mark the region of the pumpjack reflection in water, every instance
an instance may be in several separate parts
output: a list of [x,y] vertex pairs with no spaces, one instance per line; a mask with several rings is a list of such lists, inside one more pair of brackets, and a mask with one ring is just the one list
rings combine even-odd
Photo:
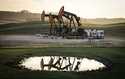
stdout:
[[58,56],[43,56],[39,57],[30,57],[25,59],[20,62],[22,64],[19,64],[19,66],[23,66],[25,68],[33,70],[37,70],[48,71],[79,71],[77,72],[82,71],[89,71],[101,69],[106,67],[104,64],[93,59],[84,58],[78,57],[74,57]]
[[[68,64],[63,67],[62,66],[64,60],[68,60],[67,59],[66,57],[61,58],[60,56],[58,59],[59,60],[56,60],[55,64],[54,61],[55,58],[50,57],[50,59],[49,64],[44,64],[44,61],[42,57],[41,62],[41,70],[44,70],[44,67],[47,66],[49,71],[50,70],[52,69],[50,68],[56,68],[58,70],[66,70],[64,69],[68,70],[68,68],[73,64],[70,63],[70,59],[68,58],[69,61]],[[77,68],[78,68],[78,67],[77,66]],[[71,71],[71,68],[70,69]]]

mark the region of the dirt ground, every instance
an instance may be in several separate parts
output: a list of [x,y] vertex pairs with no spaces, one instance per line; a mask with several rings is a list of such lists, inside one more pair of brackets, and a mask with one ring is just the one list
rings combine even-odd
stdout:
[[91,46],[106,47],[124,47],[125,45],[125,40],[123,39],[110,37],[106,37],[103,39],[96,39],[92,40],[84,39],[67,39],[59,37],[56,37],[52,36],[46,37],[42,35],[0,35],[0,46],[3,47],[40,47],[38,46],[46,47],[47,45],[47,47],[51,46],[49,47],[53,46],[51,47],[56,46],[82,46],[86,47]]

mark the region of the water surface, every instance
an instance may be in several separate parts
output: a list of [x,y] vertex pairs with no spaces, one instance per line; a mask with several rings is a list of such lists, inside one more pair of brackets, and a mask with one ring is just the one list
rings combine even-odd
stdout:
[[35,56],[37,57],[32,57],[26,58],[19,63],[22,63],[18,65],[20,66],[24,66],[23,67],[31,70],[35,70],[48,71],[89,71],[102,69],[106,67],[104,64],[94,59],[83,58],[79,57],[74,57],[58,56],[43,56],[39,57]]

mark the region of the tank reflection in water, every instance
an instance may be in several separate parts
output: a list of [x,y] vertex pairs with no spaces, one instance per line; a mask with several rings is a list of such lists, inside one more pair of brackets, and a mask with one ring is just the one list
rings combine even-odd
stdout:
[[19,64],[19,66],[23,66],[23,67],[31,70],[35,70],[50,71],[75,71],[79,72],[80,71],[89,71],[102,69],[106,67],[103,63],[100,62],[93,59],[84,58],[74,57],[57,56],[56,56],[43,56],[39,57],[30,57],[25,59],[20,62],[22,64]]

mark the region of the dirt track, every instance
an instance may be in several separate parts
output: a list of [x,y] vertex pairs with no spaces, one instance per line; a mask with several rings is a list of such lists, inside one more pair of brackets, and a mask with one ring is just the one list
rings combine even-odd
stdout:
[[20,46],[18,47],[22,46],[26,47],[39,46],[44,46],[42,47],[46,46],[50,45],[50,44],[54,46],[55,44],[58,45],[72,45],[72,46],[74,45],[77,46],[75,45],[79,46],[77,45],[86,46],[91,45],[107,47],[113,47],[111,46],[118,47],[124,47],[125,45],[125,41],[124,39],[112,38],[106,37],[105,39],[97,40],[93,40],[91,41],[87,39],[68,39],[56,38],[50,39],[52,38],[42,38],[41,36],[33,35],[0,35],[0,46],[3,47],[11,47],[15,46],[13,47],[18,46],[16,47]]

